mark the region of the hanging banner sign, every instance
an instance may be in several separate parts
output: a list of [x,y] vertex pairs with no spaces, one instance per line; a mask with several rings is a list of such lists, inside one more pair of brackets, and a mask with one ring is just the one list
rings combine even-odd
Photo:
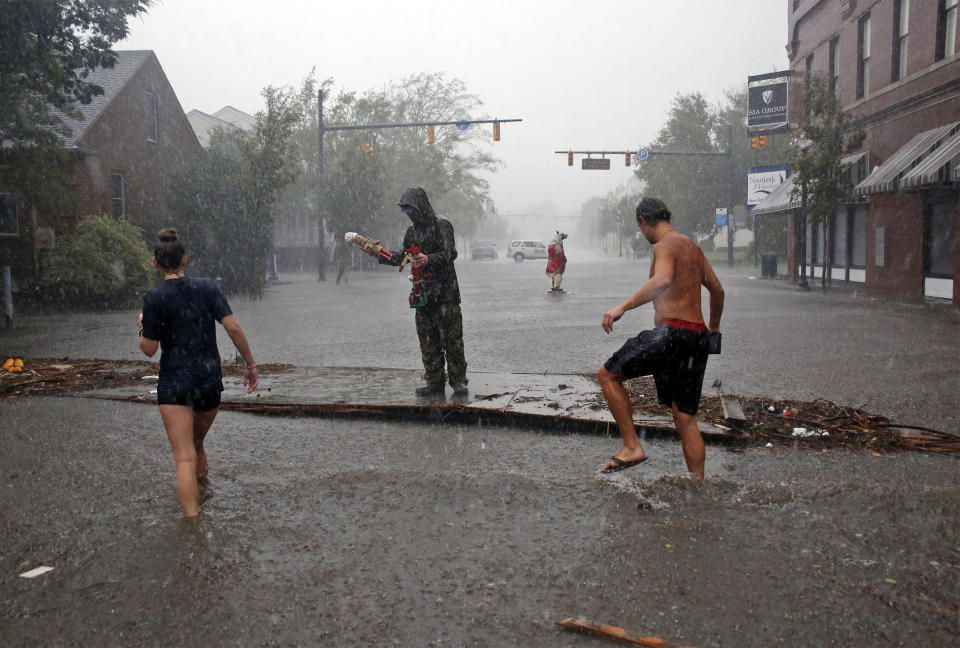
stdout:
[[752,208],[768,195],[787,178],[788,164],[752,167],[748,170],[747,205]]
[[791,71],[784,71],[748,77],[748,113],[747,124],[748,130],[769,130],[788,125],[788,88]]

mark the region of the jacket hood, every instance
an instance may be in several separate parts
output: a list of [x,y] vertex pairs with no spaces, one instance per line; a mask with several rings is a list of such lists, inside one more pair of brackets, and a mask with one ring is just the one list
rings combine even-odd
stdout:
[[402,206],[409,205],[415,207],[418,213],[409,215],[412,222],[416,225],[423,225],[436,223],[437,217],[424,189],[419,187],[414,188],[408,188],[403,194],[397,205]]

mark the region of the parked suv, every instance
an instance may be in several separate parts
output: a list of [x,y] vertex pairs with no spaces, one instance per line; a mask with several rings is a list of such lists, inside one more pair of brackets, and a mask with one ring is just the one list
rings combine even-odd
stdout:
[[534,240],[512,240],[507,249],[507,258],[513,258],[518,264],[527,258],[532,259],[547,259],[547,248],[542,242]]
[[470,248],[471,260],[476,260],[480,258],[489,258],[496,259],[498,255],[495,242],[487,240],[479,240],[471,243]]

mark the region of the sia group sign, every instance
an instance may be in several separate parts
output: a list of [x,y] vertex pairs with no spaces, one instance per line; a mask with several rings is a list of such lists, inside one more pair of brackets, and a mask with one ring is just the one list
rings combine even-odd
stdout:
[[771,130],[788,125],[788,91],[790,71],[784,71],[748,77],[748,117],[747,122],[748,130]]

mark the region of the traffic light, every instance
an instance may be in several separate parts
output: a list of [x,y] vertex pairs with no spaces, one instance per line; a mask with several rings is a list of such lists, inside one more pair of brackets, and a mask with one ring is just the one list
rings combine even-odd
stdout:
[[751,148],[757,149],[769,146],[768,136],[764,135],[751,137]]
[[500,123],[494,120],[493,125],[493,141],[500,141]]
[[625,166],[629,167],[631,164],[631,154],[628,150],[625,154]]
[[571,149],[569,152],[568,150],[568,166],[573,166],[574,155]]
[[363,143],[362,148],[363,154],[365,158],[369,159],[374,157],[374,149],[371,143]]
[[429,125],[427,128],[427,136],[428,144],[435,144],[435,134],[433,125]]
[[763,135],[759,136],[759,143],[760,147],[764,147],[768,146],[768,138],[766,135]]

